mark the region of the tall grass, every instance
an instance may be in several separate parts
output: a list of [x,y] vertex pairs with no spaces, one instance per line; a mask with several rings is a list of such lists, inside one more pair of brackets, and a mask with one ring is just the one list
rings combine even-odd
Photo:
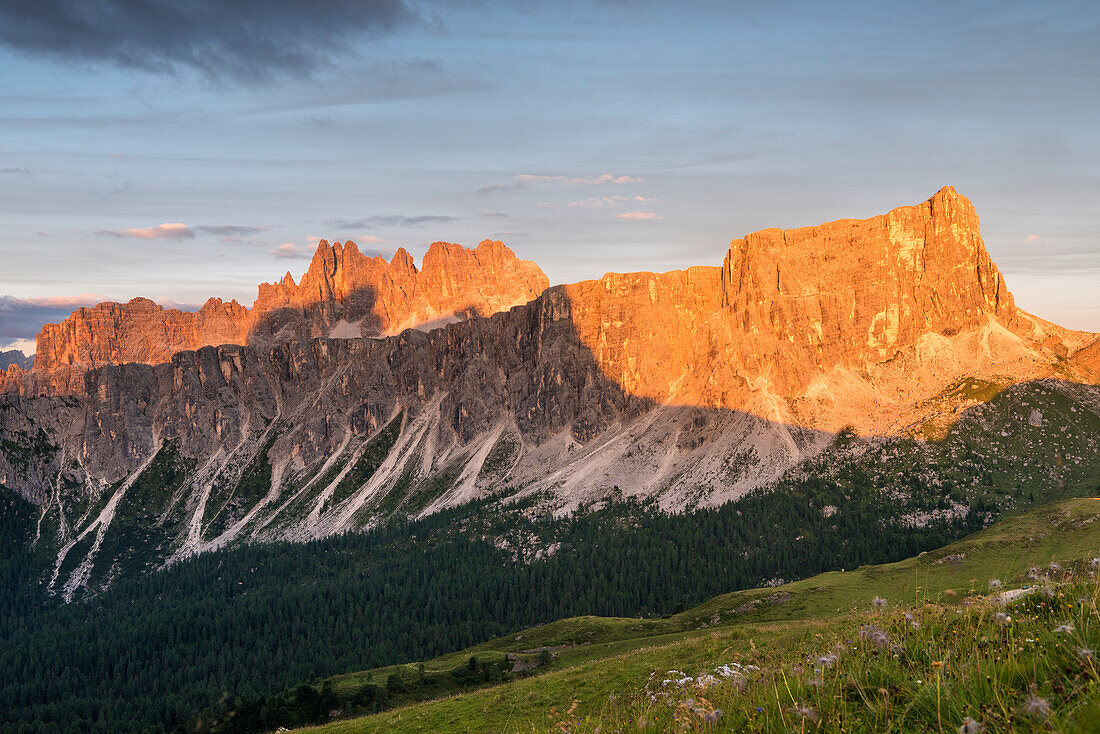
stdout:
[[899,605],[879,598],[868,588],[866,610],[853,613],[810,640],[777,652],[761,652],[754,643],[744,652],[732,652],[705,670],[658,670],[631,691],[608,700],[599,715],[577,720],[564,711],[555,728],[568,733],[703,731],[793,732],[1042,732],[1100,731],[1100,635],[1098,561],[1022,571],[1016,579],[990,584],[991,579],[972,579],[970,587]]

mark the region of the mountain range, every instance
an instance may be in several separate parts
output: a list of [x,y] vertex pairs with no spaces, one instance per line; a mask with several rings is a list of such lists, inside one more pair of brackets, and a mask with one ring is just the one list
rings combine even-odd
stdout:
[[[154,567],[242,542],[315,539],[483,500],[562,515],[619,498],[651,502],[667,512],[714,506],[791,477],[835,472],[839,436],[857,436],[842,458],[878,471],[901,523],[963,515],[973,505],[976,472],[1012,466],[1012,487],[982,485],[983,500],[1005,509],[1035,487],[1064,487],[1095,470],[1100,402],[1100,336],[1056,326],[1019,309],[984,246],[973,204],[948,186],[926,201],[868,219],[756,232],[732,241],[722,263],[666,273],[610,273],[597,280],[549,287],[546,275],[499,242],[483,241],[475,250],[445,243],[432,244],[419,269],[403,249],[388,262],[362,255],[354,243],[320,243],[305,275],[261,285],[253,307],[212,299],[195,313],[164,309],[145,298],[82,309],[39,333],[33,368],[12,364],[0,379],[0,483],[41,508],[37,532],[54,557],[47,587],[64,598],[105,586],[128,569]],[[930,500],[894,476],[897,462],[918,456],[926,484],[963,487]]]

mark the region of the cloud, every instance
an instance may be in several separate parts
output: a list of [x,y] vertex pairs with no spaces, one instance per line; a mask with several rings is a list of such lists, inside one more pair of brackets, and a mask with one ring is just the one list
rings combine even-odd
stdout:
[[199,225],[191,228],[182,223],[164,223],[154,227],[142,228],[128,228],[117,230],[97,230],[96,235],[121,238],[178,240],[193,239],[197,235],[206,234],[219,235],[226,239],[236,238],[265,231],[267,227],[238,225]]
[[164,223],[155,227],[141,228],[129,228],[118,230],[97,230],[96,235],[122,238],[183,240],[181,239],[194,239],[195,233],[183,223]]
[[19,348],[25,352],[29,344],[32,352],[35,337],[45,323],[59,323],[69,316],[75,309],[86,306],[90,306],[107,299],[103,296],[96,294],[81,294],[77,296],[62,296],[31,298],[19,298],[0,294],[0,348]]
[[614,195],[602,197],[592,197],[582,200],[562,203],[558,202],[550,202],[537,204],[539,208],[559,210],[566,209],[573,209],[596,208],[619,206],[629,202],[642,202],[646,203],[659,201],[658,199],[639,196],[631,196]]
[[1025,243],[1030,244],[1039,244],[1046,243],[1046,239],[1039,235],[1033,234],[1026,237]]
[[143,0],[35,0],[0,3],[0,44],[20,52],[72,63],[101,63],[153,72],[175,74],[187,68],[215,80],[229,79],[249,83],[264,82],[285,74],[303,76],[351,51],[355,40],[362,35],[391,33],[417,20],[417,15],[404,0],[283,0],[274,3],[267,0]]
[[643,220],[651,220],[662,219],[659,215],[653,212],[637,211],[621,213],[616,215],[617,218],[625,220],[634,220],[638,221]]
[[195,233],[212,234],[228,237],[239,237],[251,234],[255,234],[266,230],[266,227],[256,226],[232,225],[202,225],[192,228]]
[[0,174],[5,174],[25,176],[31,176],[31,170],[21,167],[16,166],[12,167],[0,168]]
[[636,183],[644,181],[641,177],[608,174],[586,177],[555,176],[528,174],[520,174],[513,177],[512,181],[492,184],[477,189],[479,193],[490,193],[498,191],[523,189],[543,184],[573,187]]
[[299,250],[297,246],[293,243],[284,243],[275,249],[268,252],[278,259],[308,259],[312,256],[305,251]]
[[338,218],[327,220],[325,224],[334,228],[344,230],[351,230],[375,227],[416,227],[450,223],[458,221],[458,217],[446,215],[421,215],[411,216],[390,215],[386,216],[372,216],[356,219],[346,219]]
[[173,309],[183,311],[192,312],[197,311],[201,308],[203,304],[199,304],[175,301],[176,300],[165,298],[156,299],[156,303],[166,309]]
[[503,212],[495,211],[493,212],[477,212],[476,214],[481,217],[490,218],[501,219],[509,217],[509,215]]

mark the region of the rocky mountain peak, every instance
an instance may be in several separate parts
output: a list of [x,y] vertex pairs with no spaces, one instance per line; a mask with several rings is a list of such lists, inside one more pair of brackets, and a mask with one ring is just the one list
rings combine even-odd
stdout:
[[924,203],[896,208],[886,214],[862,220],[840,220],[812,227],[762,230],[733,241],[723,264],[723,300],[737,324],[751,335],[764,354],[783,353],[786,359],[851,363],[883,360],[927,331],[951,335],[993,316],[1011,320],[1015,305],[982,241],[973,204],[950,187],[945,187]]
[[418,271],[412,257],[404,247],[399,247],[395,253],[389,264],[391,269],[395,272],[410,275],[415,275]]
[[[124,304],[108,302],[77,310],[61,324],[46,325],[38,336],[37,372],[52,373],[64,369],[67,374],[40,375],[35,385],[48,392],[79,392],[81,371],[109,364],[167,362],[177,352],[224,344],[271,344],[293,338],[377,336],[424,324],[493,313],[531,300],[547,287],[548,279],[534,263],[520,260],[502,243],[483,244],[475,250],[451,243],[434,243],[424,258],[425,268],[418,271],[410,254],[401,247],[388,264],[382,257],[368,257],[350,240],[343,243],[320,240],[306,272],[297,284],[289,271],[276,283],[261,283],[251,310],[234,301],[211,298],[196,312],[166,309],[147,298],[137,297]],[[22,389],[22,377],[3,380],[0,390]]]

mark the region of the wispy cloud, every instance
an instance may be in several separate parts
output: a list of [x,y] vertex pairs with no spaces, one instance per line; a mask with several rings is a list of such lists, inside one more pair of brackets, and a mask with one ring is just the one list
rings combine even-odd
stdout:
[[335,218],[326,221],[325,225],[342,230],[352,230],[376,227],[418,227],[450,223],[458,221],[459,217],[447,215],[416,215],[412,216],[394,215],[377,215],[354,219]]
[[298,259],[309,259],[311,254],[298,248],[296,244],[292,243],[285,243],[268,252],[277,259],[285,259],[289,260]]
[[184,223],[164,223],[154,227],[142,228],[128,228],[117,230],[97,230],[96,235],[123,238],[180,240],[194,238],[196,234]]
[[182,302],[167,298],[158,298],[155,302],[164,308],[192,312],[197,311],[203,306],[201,304],[186,302]]
[[16,166],[14,167],[10,167],[0,168],[0,174],[16,175],[23,176],[31,176],[31,170],[21,167]]
[[220,235],[226,237],[241,237],[266,231],[267,227],[257,226],[231,225],[200,225],[191,229],[196,233]]
[[620,213],[616,215],[617,218],[625,220],[634,220],[638,221],[643,220],[656,220],[662,218],[654,212],[638,211],[632,211],[630,212]]
[[551,185],[575,187],[636,183],[642,182],[644,178],[622,175],[604,174],[586,177],[555,176],[531,174],[520,174],[513,177],[511,181],[491,184],[478,189],[479,193],[490,193],[498,191],[523,189],[540,185]]
[[185,69],[195,70],[209,78],[261,83],[282,74],[305,76],[320,66],[331,64],[363,34],[386,34],[417,21],[418,16],[404,0],[284,0],[276,3],[265,0],[189,0],[183,3],[160,0],[133,2],[129,0],[35,0],[34,2],[0,2],[0,44],[20,52],[75,63],[103,63],[161,73],[176,74]]
[[220,236],[224,239],[233,239],[265,231],[267,227],[257,226],[233,225],[201,225],[190,227],[183,223],[164,223],[153,227],[139,228],[127,228],[116,230],[97,230],[96,235],[121,238],[177,240],[192,239],[199,235],[215,235]]
[[621,206],[627,203],[650,203],[659,201],[655,198],[649,198],[641,196],[632,196],[613,195],[602,197],[592,197],[582,200],[566,202],[549,202],[537,204],[539,208],[559,210],[572,209],[585,209]]

